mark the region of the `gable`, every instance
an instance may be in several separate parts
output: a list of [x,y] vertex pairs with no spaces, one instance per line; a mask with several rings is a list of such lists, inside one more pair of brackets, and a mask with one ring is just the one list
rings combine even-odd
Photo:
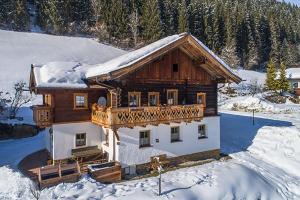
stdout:
[[161,82],[184,83],[187,81],[190,83],[204,84],[206,85],[210,84],[215,78],[206,71],[206,70],[201,67],[189,56],[179,48],[178,48],[171,51],[157,59],[145,65],[138,70],[131,73],[126,76],[119,79],[126,79],[130,81],[141,82]]
[[[217,82],[234,82],[238,83],[242,81],[242,79],[236,75],[226,63],[225,63],[202,43],[194,37],[185,33],[180,35],[170,36],[147,46],[119,57],[108,62],[93,68],[87,72],[87,78],[90,80],[96,80],[101,81],[118,79],[119,78],[127,75],[150,63],[171,51],[177,48],[179,48],[192,58],[192,60],[207,71],[219,81]],[[158,47],[160,43],[162,46]],[[135,58],[137,59],[130,59]]]

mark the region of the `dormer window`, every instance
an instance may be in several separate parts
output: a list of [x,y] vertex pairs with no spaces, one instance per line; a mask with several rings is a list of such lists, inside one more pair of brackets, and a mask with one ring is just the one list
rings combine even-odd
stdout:
[[179,70],[179,65],[177,63],[172,65],[174,66],[172,67],[173,71],[174,72],[178,72]]
[[74,109],[84,109],[88,108],[88,97],[87,93],[75,93],[74,96]]

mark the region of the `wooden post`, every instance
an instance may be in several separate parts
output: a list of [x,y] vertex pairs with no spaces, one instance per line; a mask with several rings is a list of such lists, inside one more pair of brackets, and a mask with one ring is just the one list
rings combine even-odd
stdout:
[[58,168],[59,177],[61,178],[62,174],[61,176],[61,163],[59,163]]
[[113,129],[113,161],[117,160],[116,159],[116,144],[115,139],[116,135],[116,131],[117,130]]

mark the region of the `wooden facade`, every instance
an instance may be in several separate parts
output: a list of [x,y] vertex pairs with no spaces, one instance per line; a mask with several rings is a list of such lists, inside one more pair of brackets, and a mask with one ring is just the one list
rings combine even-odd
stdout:
[[[96,103],[100,96],[106,95],[106,90],[96,89],[45,89],[41,89],[39,93],[43,94],[44,100],[44,105],[40,106],[33,106],[34,115],[34,119],[38,126],[45,127],[50,125],[53,123],[80,122],[83,121],[91,121],[92,104]],[[74,107],[74,95],[81,94],[86,95],[87,99],[87,107],[79,109]],[[51,98],[51,103],[47,99]]]

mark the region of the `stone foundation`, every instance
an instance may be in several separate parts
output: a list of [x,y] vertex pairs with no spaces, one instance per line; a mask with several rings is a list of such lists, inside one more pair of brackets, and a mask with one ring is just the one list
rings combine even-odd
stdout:
[[[213,150],[201,152],[186,155],[175,157],[171,157],[167,159],[170,161],[170,165],[171,167],[175,167],[182,163],[190,161],[196,161],[203,160],[211,158],[219,159],[220,157],[220,149],[217,149]],[[149,173],[150,171],[150,163],[146,163],[142,164],[136,165],[136,173],[139,175],[144,175]]]

